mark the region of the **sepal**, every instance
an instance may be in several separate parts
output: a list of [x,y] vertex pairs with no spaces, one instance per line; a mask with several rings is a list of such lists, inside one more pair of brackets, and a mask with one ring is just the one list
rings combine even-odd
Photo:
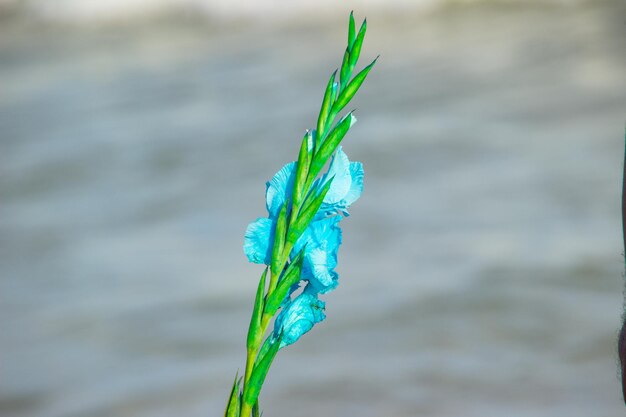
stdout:
[[254,348],[254,346],[258,346],[259,339],[262,337],[261,317],[264,310],[264,298],[265,284],[267,272],[267,268],[265,268],[258,285],[252,314],[247,339],[247,347],[249,350]]
[[226,408],[225,412],[224,417],[240,417],[241,401],[240,388],[241,378],[238,377],[237,373],[229,397],[229,401]]

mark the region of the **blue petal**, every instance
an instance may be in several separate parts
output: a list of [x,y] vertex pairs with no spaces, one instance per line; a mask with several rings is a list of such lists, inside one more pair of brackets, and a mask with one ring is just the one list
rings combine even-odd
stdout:
[[348,157],[339,146],[331,161],[328,172],[323,176],[323,183],[328,179],[333,178],[330,188],[324,199],[323,203],[332,205],[337,203],[344,199],[346,195],[349,191],[351,186],[350,163]]
[[364,174],[363,167],[361,162],[351,162],[350,166],[351,186],[348,192],[339,205],[344,212],[344,214],[348,215],[347,208],[355,202],[360,196],[363,190],[363,180]]
[[336,251],[334,252],[334,261],[331,260],[333,254],[327,252],[325,248],[316,248],[308,253],[305,259],[305,263],[304,267],[305,271],[305,275],[310,274],[309,282],[316,291],[320,293],[326,293],[335,289],[338,284],[338,274],[333,270],[336,266]]
[[269,265],[271,261],[271,246],[274,240],[274,232],[275,228],[274,223],[271,219],[265,218],[259,218],[254,222],[250,223],[247,228],[245,234],[243,249],[250,262],[257,263],[263,263]]
[[277,218],[281,208],[286,199],[291,197],[295,177],[297,162],[292,162],[287,164],[276,173],[270,181],[266,183],[266,206],[271,218]]
[[309,331],[316,323],[323,321],[326,317],[324,313],[325,303],[317,298],[317,296],[308,292],[303,292],[285,306],[276,318],[274,330],[275,337],[282,333],[281,348],[294,343],[303,335]]
[[304,249],[304,255],[303,270],[301,275],[302,279],[309,281],[311,285],[315,288],[316,292],[325,293],[333,290],[337,285],[338,276],[334,270],[337,265],[337,252],[341,242],[341,230],[338,225],[341,219],[340,215],[313,221],[293,247],[292,257]]
[[[346,216],[350,215],[347,210],[349,206],[359,198],[363,188],[363,168],[361,162],[349,162],[347,157],[340,147],[332,162],[328,173],[323,178],[330,177],[332,170],[332,175],[336,175],[329,193],[333,192],[330,196],[325,199],[320,209],[315,218],[320,219],[330,215],[342,213]],[[333,184],[337,181],[337,185]]]

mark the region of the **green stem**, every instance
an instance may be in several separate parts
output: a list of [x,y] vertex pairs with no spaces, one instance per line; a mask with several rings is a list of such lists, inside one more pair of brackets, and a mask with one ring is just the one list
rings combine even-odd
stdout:
[[[257,356],[263,340],[263,336],[266,332],[272,317],[267,314],[263,314],[261,319],[260,328],[261,328],[260,337],[256,340],[251,348],[247,350],[246,365],[244,380],[242,387],[242,392],[244,392],[252,373]],[[240,416],[243,417],[249,417],[252,410],[251,406],[244,402],[242,402]]]

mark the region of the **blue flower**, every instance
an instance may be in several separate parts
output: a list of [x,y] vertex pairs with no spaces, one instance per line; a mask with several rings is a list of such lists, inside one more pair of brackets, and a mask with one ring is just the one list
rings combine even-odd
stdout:
[[334,270],[337,265],[337,253],[342,241],[342,237],[341,230],[338,225],[341,218],[340,216],[333,216],[312,222],[295,244],[291,255],[294,256],[304,249],[304,255],[303,268],[301,274],[301,278],[309,281],[312,290],[318,293],[326,293],[331,291],[337,287],[338,281],[338,275]]
[[[359,198],[363,188],[363,169],[360,162],[350,162],[340,146],[330,161],[328,172],[313,185],[317,186],[332,178],[331,186],[315,219],[296,243],[292,255],[297,254],[306,244],[303,279],[309,279],[313,287],[323,293],[330,291],[337,286],[337,274],[333,271],[337,263],[337,250],[341,242],[341,232],[337,224],[341,217],[335,215],[341,213],[347,216],[349,206]],[[284,202],[291,198],[297,165],[295,161],[281,168],[266,185],[266,207],[268,211],[268,218],[259,218],[248,226],[245,234],[244,251],[250,262],[270,264],[276,219]]]
[[274,328],[274,337],[278,337],[282,333],[280,348],[295,343],[299,338],[310,330],[317,323],[323,321],[326,317],[324,313],[325,303],[317,298],[316,294],[309,292],[306,287],[305,290],[293,300],[289,300],[278,315],[275,321]]

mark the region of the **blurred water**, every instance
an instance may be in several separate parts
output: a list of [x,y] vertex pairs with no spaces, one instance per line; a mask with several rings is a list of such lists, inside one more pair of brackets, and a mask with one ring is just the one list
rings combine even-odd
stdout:
[[[369,13],[381,12],[410,13],[428,11],[443,7],[467,4],[483,4],[486,0],[352,0],[340,2],[333,0],[156,0],[56,0],[52,2],[48,0],[0,0],[0,13],[20,14],[45,21],[61,22],[81,25],[141,19],[176,15],[181,16],[199,15],[216,20],[239,20],[243,17],[256,20],[275,21],[328,18],[337,15],[337,11],[345,9],[365,10]],[[575,5],[596,0],[532,0],[537,5]],[[525,4],[528,0],[488,0],[493,5]]]
[[[345,222],[340,261],[341,286],[326,297],[328,319],[299,343],[280,352],[261,398],[267,416],[617,416],[622,410],[614,344],[622,306],[622,256],[619,208],[624,126],[624,3],[604,1],[573,7],[479,5],[447,7],[428,14],[370,12],[364,60],[383,55],[356,100],[359,121],[343,146],[351,158],[366,164],[365,192]],[[194,19],[126,24],[91,30],[5,20],[0,30],[0,412],[1,416],[220,416],[236,370],[244,366],[244,340],[259,266],[247,264],[240,247],[247,222],[264,214],[264,181],[295,155],[304,129],[313,125],[328,74],[339,62],[346,33],[343,15],[324,21],[297,21],[276,26],[209,23]]]

